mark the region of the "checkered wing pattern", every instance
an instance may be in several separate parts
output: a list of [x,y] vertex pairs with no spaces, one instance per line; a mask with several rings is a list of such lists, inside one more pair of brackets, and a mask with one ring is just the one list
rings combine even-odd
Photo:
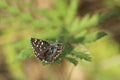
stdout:
[[39,39],[33,38],[31,38],[31,41],[32,47],[34,51],[34,53],[38,59],[39,58],[42,62],[45,58],[45,54],[48,50],[49,43],[45,41]]

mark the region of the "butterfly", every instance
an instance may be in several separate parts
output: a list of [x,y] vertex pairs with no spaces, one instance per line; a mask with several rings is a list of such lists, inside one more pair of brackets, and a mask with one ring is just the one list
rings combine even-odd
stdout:
[[34,51],[35,56],[41,61],[47,63],[48,62],[52,62],[56,61],[59,56],[63,50],[63,48],[64,48],[62,43],[60,43],[57,41],[51,44],[44,40],[39,39],[35,38],[31,38],[31,41],[32,47]]

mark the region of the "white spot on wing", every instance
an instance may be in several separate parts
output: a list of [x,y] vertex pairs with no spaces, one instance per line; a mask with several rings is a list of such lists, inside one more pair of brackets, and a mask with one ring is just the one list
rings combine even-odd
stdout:
[[41,42],[41,45],[43,45],[43,42]]
[[36,54],[36,56],[39,56],[41,54]]
[[35,46],[35,45],[34,41],[32,44]]
[[61,52],[59,50],[56,52]]
[[40,47],[41,49],[41,46]]
[[47,63],[47,61],[43,61],[46,63]]
[[37,39],[35,39],[35,44],[37,41]]
[[46,47],[42,47],[45,49],[46,49]]
[[42,61],[44,62],[46,60],[43,59]]
[[34,49],[34,53],[37,54],[37,53]]
[[40,45],[35,45],[38,47]]
[[36,54],[35,57],[37,57]]
[[39,50],[42,51],[42,49]]

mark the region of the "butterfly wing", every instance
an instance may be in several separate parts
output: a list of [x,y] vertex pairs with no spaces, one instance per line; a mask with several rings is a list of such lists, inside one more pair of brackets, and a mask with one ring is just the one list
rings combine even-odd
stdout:
[[45,53],[47,52],[49,45],[49,43],[43,40],[38,39],[34,38],[31,38],[31,41],[32,47],[34,51],[34,53],[37,57],[38,58],[42,61],[45,60]]
[[54,62],[59,56],[61,53],[63,49],[63,45],[61,44],[57,44],[58,47],[57,48],[56,52],[53,53],[49,55],[46,55],[46,61],[50,62]]

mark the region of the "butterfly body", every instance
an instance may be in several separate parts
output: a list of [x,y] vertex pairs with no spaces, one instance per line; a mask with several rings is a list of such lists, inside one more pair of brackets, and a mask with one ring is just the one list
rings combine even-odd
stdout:
[[50,44],[46,41],[40,39],[32,38],[31,37],[31,42],[33,50],[34,50],[34,54],[35,54],[37,58],[44,62],[54,62],[59,56],[63,49],[63,45],[61,43],[57,42],[57,41],[51,44]]

